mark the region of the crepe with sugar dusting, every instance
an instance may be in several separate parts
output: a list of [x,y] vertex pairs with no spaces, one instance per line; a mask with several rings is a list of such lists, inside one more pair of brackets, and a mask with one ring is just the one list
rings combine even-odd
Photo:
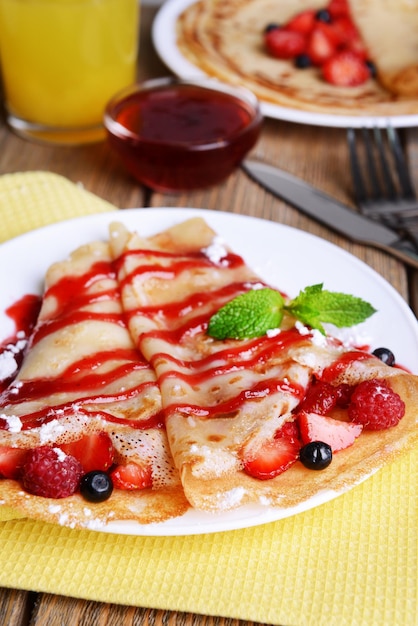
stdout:
[[[266,285],[237,254],[233,253],[202,218],[194,218],[148,238],[129,232],[122,223],[111,223],[109,242],[95,242],[77,249],[66,261],[56,263],[48,270],[41,313],[16,380],[1,394],[0,445],[31,448],[43,445],[58,446],[95,431],[108,433],[116,452],[115,463],[151,464],[154,488],[132,491],[115,488],[107,501],[92,505],[78,494],[62,499],[44,498],[25,492],[18,480],[0,480],[0,502],[30,517],[74,527],[101,529],[109,521],[134,520],[144,525],[181,516],[190,508],[218,513],[252,502],[281,509],[308,506],[313,497],[345,491],[415,444],[418,439],[418,377],[384,363],[363,351],[351,351],[330,336],[319,340],[318,334],[298,325],[292,317],[285,318],[280,330],[249,340],[215,340],[206,333],[208,320],[221,306],[238,295]],[[244,458],[253,454],[278,433],[299,406],[315,376],[321,376],[333,371],[333,382],[353,384],[372,378],[386,379],[406,404],[406,414],[396,427],[376,432],[364,431],[353,445],[335,454],[331,465],[321,473],[307,469],[298,461],[280,475],[269,480],[258,480],[245,473]],[[342,408],[333,417],[347,419]]]
[[27,449],[45,445],[53,446],[79,440],[82,436],[95,432],[108,432],[115,451],[115,461],[122,464],[137,460],[152,464],[153,488],[140,491],[126,491],[115,489],[110,500],[99,504],[90,504],[78,494],[57,500],[26,494],[17,481],[5,480],[0,481],[0,498],[3,503],[31,517],[75,527],[101,528],[107,521],[129,519],[144,523],[163,520],[180,515],[188,508],[169,449],[161,409],[161,398],[154,372],[135,347],[125,323],[108,243],[94,242],[78,249],[66,260],[55,264],[48,270],[40,315],[18,376],[0,397],[1,413],[0,445]]
[[[354,87],[337,87],[322,80],[318,68],[296,69],[292,62],[271,57],[264,49],[263,32],[268,23],[283,23],[298,12],[308,8],[323,8],[322,0],[216,0],[199,0],[186,8],[177,20],[177,44],[183,56],[206,73],[230,83],[248,87],[264,102],[287,108],[323,114],[359,116],[383,116],[416,114],[418,110],[418,91],[416,87],[417,35],[416,31],[417,9],[407,12],[402,10],[409,0],[400,1],[398,6],[397,0],[385,0],[397,17],[399,24],[395,29],[397,36],[402,32],[415,33],[415,37],[406,41],[397,39],[389,30],[387,36],[380,24],[392,23],[378,1],[354,0],[355,15],[380,69],[381,84],[372,78],[362,85]],[[416,5],[416,0],[410,0],[409,5]],[[408,82],[407,75],[415,79]],[[402,82],[402,90],[396,86]]]
[[307,504],[312,497],[329,490],[339,492],[359,482],[401,452],[412,447],[418,441],[418,378],[396,368],[391,368],[372,356],[354,351],[350,358],[350,365],[341,369],[339,382],[354,384],[369,378],[390,379],[390,385],[400,393],[407,406],[406,415],[395,428],[362,434],[351,447],[337,453],[327,471],[317,472],[305,469],[299,461],[275,479],[260,481],[243,472],[243,457],[273,437],[285,422],[292,419],[292,412],[300,403],[315,374],[319,375],[349,351],[331,338],[320,342],[315,333],[303,332],[290,319],[280,332],[249,340],[215,340],[206,333],[208,320],[223,304],[239,294],[264,284],[239,256],[230,251],[202,219],[194,218],[149,239],[129,233],[122,224],[112,225],[111,245],[118,263],[123,303],[135,343],[155,369],[161,392],[170,447],[188,499],[196,509],[220,512],[253,502],[284,508]]

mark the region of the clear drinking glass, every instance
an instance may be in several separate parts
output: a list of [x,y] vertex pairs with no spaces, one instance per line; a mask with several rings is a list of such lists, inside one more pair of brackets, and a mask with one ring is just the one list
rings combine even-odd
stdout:
[[0,0],[0,53],[6,113],[9,126],[23,137],[64,144],[86,143],[102,139],[104,135],[102,121],[105,104],[117,91],[135,81],[138,48],[139,6],[138,0]]

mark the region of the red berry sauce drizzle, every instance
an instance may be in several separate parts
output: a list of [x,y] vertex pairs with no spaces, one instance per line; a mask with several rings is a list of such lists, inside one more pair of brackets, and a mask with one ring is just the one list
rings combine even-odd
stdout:
[[22,363],[28,339],[34,329],[41,305],[41,298],[36,295],[27,294],[21,298],[5,310],[5,314],[14,321],[15,329],[15,333],[1,342],[0,347],[0,391],[4,390],[16,376]]
[[[80,401],[77,408],[79,413],[90,414],[109,422],[128,424],[134,428],[160,428],[164,425],[161,410],[144,420],[118,418],[104,409],[98,411],[97,406],[106,403],[121,402],[135,396],[145,395],[157,385],[152,376],[137,386],[125,387],[121,381],[132,372],[146,369],[150,366],[134,346],[91,353],[73,363],[58,377],[21,381],[18,386],[9,387],[17,373],[24,355],[24,348],[29,340],[29,347],[36,345],[42,338],[72,325],[91,320],[113,324],[127,328],[123,311],[108,312],[92,311],[90,305],[100,301],[118,300],[120,296],[113,263],[97,262],[83,275],[64,277],[46,291],[45,297],[52,296],[56,303],[55,311],[46,319],[37,319],[41,300],[35,296],[26,296],[7,310],[7,314],[13,318],[17,327],[16,335],[17,343],[5,342],[5,350],[19,343],[21,336],[25,335],[25,344],[18,356],[19,363],[13,375],[2,381],[0,406],[11,405],[44,397],[60,392],[79,395]],[[21,416],[22,430],[34,428],[72,412],[72,403],[49,407]],[[121,379],[120,391],[109,393],[104,388]],[[115,362],[105,374],[94,371],[108,362]],[[105,278],[109,280],[106,287],[93,288]],[[5,422],[0,428],[8,428]]]

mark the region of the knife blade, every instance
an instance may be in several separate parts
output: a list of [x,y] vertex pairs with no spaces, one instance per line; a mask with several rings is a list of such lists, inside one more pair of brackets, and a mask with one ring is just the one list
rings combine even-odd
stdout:
[[275,195],[314,219],[355,242],[375,247],[386,251],[413,267],[418,269],[418,254],[412,242],[401,236],[394,230],[378,222],[365,217],[299,178],[276,167],[262,162],[246,159],[241,165],[242,169],[253,179],[266,189]]

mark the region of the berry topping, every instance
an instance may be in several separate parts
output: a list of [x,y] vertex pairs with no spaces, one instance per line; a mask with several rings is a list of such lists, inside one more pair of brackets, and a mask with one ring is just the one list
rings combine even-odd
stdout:
[[321,9],[316,12],[315,18],[316,16],[316,20],[326,23],[330,23],[332,20],[329,10],[325,9]]
[[339,17],[346,17],[350,15],[350,12],[348,4],[348,0],[330,0],[327,8],[329,13],[333,20]]
[[109,473],[114,487],[123,490],[134,490],[147,488],[152,486],[152,469],[150,465],[142,465],[132,462],[125,465],[118,465]]
[[276,23],[270,23],[265,27],[265,31],[263,32],[267,33],[273,30],[276,30],[280,28],[280,24]]
[[333,56],[336,51],[336,46],[329,32],[324,28],[325,24],[315,28],[312,32],[309,39],[307,47],[307,53],[310,57],[314,65],[320,66]]
[[315,24],[315,10],[306,10],[299,13],[290,20],[286,26],[288,30],[295,31],[299,32],[306,35],[311,32]]
[[329,466],[332,460],[332,450],[330,445],[324,442],[318,441],[313,441],[303,446],[300,451],[300,461],[306,468],[316,470],[322,470]]
[[274,57],[282,59],[291,59],[305,52],[306,46],[306,39],[305,35],[299,32],[285,29],[272,29],[265,34],[265,44],[268,51]]
[[398,394],[392,389],[386,381],[379,379],[372,379],[359,383],[354,389],[348,409],[348,414],[351,421],[364,426],[364,429],[371,430],[380,430],[396,426],[405,413],[405,404]]
[[358,55],[351,51],[347,50],[343,50],[327,60],[322,67],[322,72],[324,79],[328,82],[337,86],[349,87],[361,85],[370,78],[370,71],[366,64]]
[[54,498],[62,498],[67,497],[75,493],[78,488],[83,471],[81,465],[78,460],[71,456],[66,454],[58,448],[53,448],[49,446],[43,446],[29,451],[22,469],[22,482],[23,486],[29,493],[43,497]]
[[65,444],[59,446],[65,453],[75,457],[81,464],[85,473],[95,470],[106,470],[112,465],[114,457],[114,450],[111,439],[107,433],[103,432],[98,432],[83,436],[81,439]]
[[321,415],[325,415],[331,411],[336,406],[338,398],[337,388],[326,382],[315,382],[309,389],[305,398],[300,407],[302,411],[317,413]]
[[355,440],[362,432],[362,425],[341,421],[314,413],[309,413],[304,411],[298,414],[298,419],[302,442],[304,444],[310,443],[316,441],[321,441],[328,444],[334,452],[344,449],[353,444]]
[[395,357],[393,353],[390,349],[383,347],[379,347],[381,348],[377,348],[371,353],[383,362],[389,366],[393,366],[395,363]]
[[377,73],[377,70],[375,65],[374,62],[369,59],[366,59],[365,63],[369,70],[372,77],[376,77]]
[[24,463],[28,451],[23,449],[14,448],[5,446],[0,446],[0,477],[12,479],[15,479],[19,478],[21,469]]
[[300,69],[304,69],[308,67],[311,67],[312,63],[312,62],[308,54],[299,54],[295,59],[295,66]]
[[83,497],[90,502],[102,502],[106,500],[111,496],[113,489],[113,484],[111,478],[106,472],[100,471],[90,471],[83,476],[80,483],[80,492]]
[[264,39],[266,48],[270,55],[281,59],[294,60],[294,66],[301,69],[313,66],[318,68],[320,76],[332,85],[348,87],[361,85],[367,81],[369,77],[376,77],[376,71],[373,65],[368,59],[368,52],[365,44],[351,16],[347,0],[330,0],[328,5],[318,10],[306,9],[295,14],[284,24],[279,27],[275,24],[268,24],[264,30]]
[[282,429],[277,432],[274,439],[265,441],[255,453],[251,454],[244,458],[244,470],[248,475],[261,480],[267,480],[275,477],[287,470],[298,459],[300,447],[300,443],[298,437],[296,437],[297,431],[296,425],[290,423],[289,426],[285,424]]
[[347,384],[332,385],[331,383],[324,381],[315,381],[310,387],[300,407],[302,411],[317,413],[321,415],[325,415],[331,412],[335,406],[347,408],[353,389],[353,387]]

